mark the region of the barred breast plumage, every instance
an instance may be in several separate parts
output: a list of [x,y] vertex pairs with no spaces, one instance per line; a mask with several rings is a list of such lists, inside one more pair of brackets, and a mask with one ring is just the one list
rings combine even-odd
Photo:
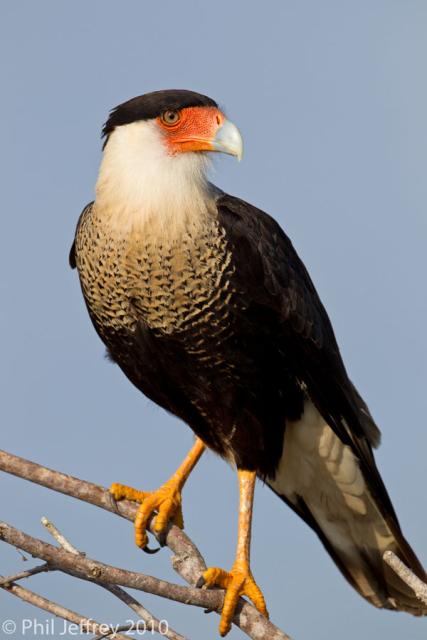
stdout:
[[213,216],[206,216],[201,230],[194,234],[190,229],[173,238],[165,237],[161,239],[147,227],[135,228],[129,233],[122,233],[103,219],[102,214],[91,204],[83,213],[76,236],[76,255],[84,296],[93,321],[102,338],[109,344],[119,333],[135,331],[139,323],[143,323],[158,336],[173,336],[178,340],[185,341],[187,350],[206,364],[214,357],[212,343],[218,356],[221,344],[230,334],[231,324],[230,313],[233,303],[243,305],[243,296],[232,285],[233,266],[231,250],[227,243],[224,230]]

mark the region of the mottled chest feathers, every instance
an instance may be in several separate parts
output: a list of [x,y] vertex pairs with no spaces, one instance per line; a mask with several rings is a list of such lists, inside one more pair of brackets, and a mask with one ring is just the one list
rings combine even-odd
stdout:
[[101,333],[111,330],[134,329],[140,320],[152,328],[167,334],[196,329],[198,324],[223,322],[232,294],[231,284],[233,269],[231,251],[227,245],[225,233],[216,220],[212,220],[196,233],[185,232],[172,239],[163,240],[149,232],[146,225],[144,232],[132,232],[125,235],[117,235],[109,226],[92,217],[80,225],[76,246],[78,267],[86,300],[93,318]]

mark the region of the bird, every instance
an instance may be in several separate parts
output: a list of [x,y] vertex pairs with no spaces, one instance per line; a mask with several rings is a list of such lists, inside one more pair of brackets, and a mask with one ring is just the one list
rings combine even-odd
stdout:
[[427,575],[404,536],[372,453],[380,442],[380,432],[367,406],[349,378],[330,321],[309,274],[287,235],[273,217],[243,200],[226,193],[209,181],[210,160],[215,152],[242,158],[242,135],[213,99],[191,90],[159,90],[130,99],[111,110],[102,132],[104,145],[94,199],[81,212],[69,258],[71,267],[76,267],[89,316],[110,357],[145,396],[187,424],[195,435],[194,444],[178,470],[157,491],[142,491],[114,482],[109,489],[115,500],[130,499],[139,504],[134,524],[136,545],[147,549],[147,524],[154,514],[154,529],[160,536],[171,522],[183,528],[182,491],[186,480],[207,447],[232,465],[238,476],[240,502],[235,560],[229,572],[217,566],[206,569],[198,586],[225,588],[219,631],[223,637],[230,629],[240,595],[248,597],[262,615],[268,615],[264,597],[252,573],[249,559],[255,482],[260,479],[313,529],[345,578],[362,597],[377,607],[426,616],[427,608],[383,560],[384,551],[391,550],[423,581]]

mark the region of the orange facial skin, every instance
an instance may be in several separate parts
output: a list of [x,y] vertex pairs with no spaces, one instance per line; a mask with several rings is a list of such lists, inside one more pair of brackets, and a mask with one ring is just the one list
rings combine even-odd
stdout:
[[157,124],[165,135],[166,143],[171,154],[194,151],[214,151],[212,143],[218,130],[225,121],[225,117],[223,113],[215,107],[188,107],[178,111],[180,118],[175,124],[168,124],[163,120],[161,116],[157,118]]

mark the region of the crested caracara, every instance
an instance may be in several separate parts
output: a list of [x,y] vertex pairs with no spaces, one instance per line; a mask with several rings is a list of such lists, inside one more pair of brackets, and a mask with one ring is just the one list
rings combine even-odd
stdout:
[[264,480],[316,533],[346,579],[366,600],[379,607],[426,615],[426,607],[383,562],[384,551],[391,549],[422,579],[426,577],[422,567],[403,536],[391,502],[374,461],[372,449],[379,444],[380,433],[368,409],[346,373],[329,319],[305,268],[287,236],[271,216],[249,204],[224,192],[207,180],[208,154],[217,151],[241,157],[243,144],[239,132],[211,98],[190,91],[172,90],[150,93],[125,102],[112,111],[103,129],[105,141],[94,202],[87,205],[80,217],[70,256],[71,266],[77,267],[88,313],[109,354],[133,384],[156,403],[188,424],[196,436],[195,444],[175,474],[156,492],[142,492],[114,483],[110,490],[116,499],[127,498],[141,503],[135,521],[135,542],[143,549],[147,543],[146,526],[151,515],[156,512],[155,531],[164,532],[169,520],[182,527],[181,489],[206,446],[236,466],[240,487],[240,504],[236,560],[230,572],[210,567],[202,577],[206,586],[222,586],[226,591],[220,626],[222,636],[228,632],[239,596],[246,594],[263,614],[267,614],[264,598],[252,575],[249,559],[252,506],[256,476]]

